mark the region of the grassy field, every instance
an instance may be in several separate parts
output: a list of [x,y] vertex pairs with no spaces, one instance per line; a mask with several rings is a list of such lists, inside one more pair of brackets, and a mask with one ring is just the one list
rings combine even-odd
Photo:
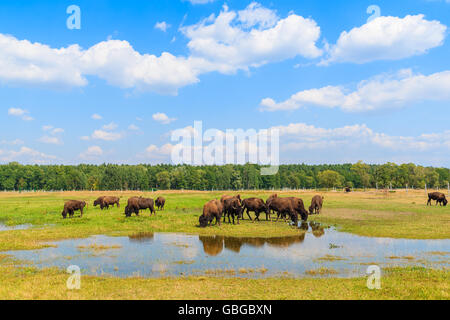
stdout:
[[[256,237],[277,237],[295,235],[304,232],[283,222],[258,222],[242,221],[240,225],[224,224],[206,228],[198,228],[198,219],[204,203],[214,198],[219,198],[224,192],[170,192],[149,193],[133,192],[72,192],[50,193],[0,193],[0,222],[8,226],[31,224],[33,228],[26,230],[15,230],[0,232],[0,251],[43,248],[46,241],[74,238],[82,238],[98,234],[125,236],[140,232],[180,232],[192,234]],[[365,285],[365,279],[339,279],[335,278],[317,279],[263,279],[257,280],[220,278],[216,277],[152,279],[133,278],[123,279],[99,277],[83,277],[83,289],[78,292],[68,291],[65,287],[66,274],[60,270],[48,269],[20,268],[6,262],[5,257],[0,265],[0,298],[81,299],[101,298],[112,299],[132,298],[169,299],[199,298],[216,299],[322,299],[360,299],[422,299],[437,298],[448,299],[449,271],[414,268],[390,269],[383,279],[383,290],[369,291]],[[339,230],[365,236],[419,239],[450,239],[450,207],[426,206],[427,198],[424,191],[377,192],[373,191],[346,193],[338,192],[277,192],[279,196],[297,196],[303,198],[307,208],[314,193],[325,196],[323,214],[310,216],[310,220],[336,226]],[[149,212],[144,212],[138,217],[125,218],[123,213],[127,198],[136,195],[155,198],[159,195],[166,197],[166,210],[150,217]],[[62,219],[61,214],[64,201],[71,199],[87,200],[90,205],[83,218]],[[121,196],[121,207],[103,211],[92,206],[93,200],[102,195],[112,195]],[[240,193],[243,198],[256,196],[264,199],[274,192],[257,192],[245,191]]]

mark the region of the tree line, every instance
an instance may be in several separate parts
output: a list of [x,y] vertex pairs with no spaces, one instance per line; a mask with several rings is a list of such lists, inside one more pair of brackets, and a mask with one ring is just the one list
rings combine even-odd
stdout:
[[62,190],[66,191],[75,190],[148,190],[154,189],[193,190],[230,190],[253,189],[270,189],[335,188],[347,187],[358,188],[426,188],[446,188],[450,180],[450,168],[425,167],[412,164],[402,164],[388,163],[380,165],[366,164],[360,161],[354,164],[309,165],[305,164],[281,165],[277,174],[269,176],[260,175],[261,166],[256,164],[211,166],[172,165],[167,164],[153,165],[142,164],[138,165],[122,165],[110,164],[94,165],[82,164],[74,166],[64,165],[24,165],[14,162],[0,166],[0,190],[15,190],[22,191],[43,190],[47,191]]

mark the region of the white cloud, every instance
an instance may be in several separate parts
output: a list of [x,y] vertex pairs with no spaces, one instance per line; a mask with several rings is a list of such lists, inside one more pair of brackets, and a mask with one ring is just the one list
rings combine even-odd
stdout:
[[100,130],[95,130],[91,137],[91,138],[96,140],[115,141],[120,139],[124,136],[120,133],[117,133],[108,131]]
[[105,130],[111,131],[116,129],[119,126],[116,123],[112,122],[108,124],[103,126],[102,128]]
[[101,120],[104,118],[100,115],[98,114],[94,114],[90,117],[94,120]]
[[90,137],[88,136],[83,136],[79,138],[84,141],[89,141],[90,139]]
[[60,145],[63,144],[63,143],[60,138],[54,136],[50,136],[46,135],[42,137],[37,141],[48,144]]
[[19,161],[25,163],[36,163],[40,164],[47,163],[58,158],[55,156],[46,154],[30,148],[23,146],[18,151],[12,150],[0,150],[0,161],[4,162]]
[[170,26],[172,25],[168,24],[164,21],[160,22],[157,22],[154,27],[155,28],[160,30],[164,32],[166,32],[168,28],[172,27]]
[[258,2],[252,2],[247,8],[238,12],[238,20],[242,23],[244,27],[249,28],[260,25],[263,28],[267,28],[272,27],[276,24],[279,19],[275,11],[262,7]]
[[420,152],[442,148],[450,149],[450,130],[445,131],[440,133],[424,134],[417,136],[393,136],[383,133],[376,132],[369,128],[364,124],[360,124],[330,129],[317,127],[303,123],[295,123],[285,126],[279,126],[271,128],[278,129],[280,133],[280,138],[283,142],[283,151],[307,149],[325,149],[335,147],[344,147],[359,148],[362,146],[373,146],[396,151],[416,151]]
[[132,131],[139,131],[140,129],[139,127],[133,124],[129,125],[128,129]]
[[421,15],[408,15],[403,18],[388,16],[379,17],[359,27],[354,28],[348,32],[342,32],[336,44],[330,47],[329,57],[321,63],[325,65],[334,62],[365,63],[378,60],[397,60],[423,54],[427,52],[431,49],[443,45],[447,27],[438,21],[428,21]]
[[[29,117],[29,112],[26,110],[19,108],[9,108],[8,111],[8,115],[19,117],[21,117],[21,119],[25,121],[29,121],[34,120],[30,115]],[[1,65],[1,60],[0,63]]]
[[20,145],[24,144],[24,141],[20,139],[17,139],[9,141],[7,140],[1,140],[0,143],[2,145]]
[[101,147],[97,146],[91,146],[85,151],[83,152],[78,156],[82,159],[87,160],[91,160],[98,157],[103,155],[104,152],[103,151]]
[[143,91],[151,91],[166,94],[176,94],[179,88],[199,82],[199,75],[215,71],[227,74],[299,56],[307,58],[316,58],[323,53],[315,44],[320,35],[320,29],[314,20],[291,14],[283,19],[279,19],[274,12],[256,3],[251,3],[246,9],[239,12],[231,11],[225,6],[217,17],[213,15],[199,23],[180,28],[189,40],[188,46],[191,52],[187,57],[177,56],[164,51],[160,56],[139,53],[126,41],[114,40],[102,41],[85,50],[76,44],[65,48],[53,48],[44,44],[31,42],[0,34],[0,81],[6,84],[41,85],[63,87],[79,87],[88,85],[87,76],[96,76],[111,85],[126,89],[135,89]]
[[[275,14],[268,9],[264,9],[259,5],[252,2],[243,12],[240,17],[235,11],[229,11],[226,5],[217,17],[213,15],[194,25],[180,28],[189,40],[188,46],[193,57],[204,59],[202,67],[207,71],[218,71],[224,73],[233,73],[239,70],[247,70],[251,67],[258,67],[271,62],[275,62],[300,56],[307,58],[316,58],[322,55],[322,51],[315,46],[320,34],[320,29],[314,20],[291,14],[286,18],[273,21]],[[248,26],[256,23],[259,27],[247,30]],[[264,14],[260,13],[264,10]]]
[[435,73],[430,75],[414,74],[410,69],[400,71],[394,75],[381,75],[369,80],[361,81],[357,86],[356,90],[352,91],[341,86],[329,86],[317,89],[312,89],[301,91],[291,96],[288,100],[278,103],[274,100],[270,98],[266,98],[261,101],[261,110],[271,111],[286,110],[293,110],[307,106],[314,106],[332,108],[340,108],[345,111],[367,111],[385,108],[397,108],[423,101],[450,101],[450,71],[446,71]]
[[172,122],[178,120],[175,118],[170,118],[164,113],[155,113],[157,114],[153,114],[152,118],[156,121],[161,123],[164,124],[168,124]]

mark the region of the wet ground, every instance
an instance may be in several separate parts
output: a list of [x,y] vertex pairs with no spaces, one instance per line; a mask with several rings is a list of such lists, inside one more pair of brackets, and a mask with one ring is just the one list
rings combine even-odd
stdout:
[[416,240],[363,237],[340,232],[332,228],[324,228],[317,223],[302,224],[303,231],[297,236],[278,238],[239,238],[219,236],[214,237],[182,234],[144,233],[121,237],[95,236],[85,239],[68,240],[52,242],[55,247],[29,251],[11,251],[7,253],[36,266],[41,267],[57,266],[65,269],[71,265],[80,266],[82,274],[101,275],[110,275],[122,277],[134,276],[153,277],[196,275],[222,276],[256,278],[276,276],[288,276],[295,277],[322,276],[345,277],[364,276],[368,266],[374,264],[381,267],[392,266],[420,265],[438,267],[450,267],[450,240]]
[[23,230],[28,229],[32,227],[32,225],[28,224],[19,225],[13,226],[7,226],[1,223],[0,224],[0,232],[2,231],[19,230]]

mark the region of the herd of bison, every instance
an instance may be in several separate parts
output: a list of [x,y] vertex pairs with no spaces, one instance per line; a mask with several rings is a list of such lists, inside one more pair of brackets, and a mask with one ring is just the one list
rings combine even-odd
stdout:
[[[220,200],[214,199],[206,203],[203,208],[203,212],[199,219],[199,223],[202,228],[211,225],[215,218],[215,224],[221,224],[222,216],[225,223],[227,217],[229,222],[234,224],[245,218],[244,215],[245,212],[250,220],[260,221],[259,217],[261,213],[265,213],[267,220],[271,220],[271,214],[276,212],[277,216],[276,222],[281,216],[285,221],[288,217],[294,224],[298,224],[299,215],[303,221],[307,220],[309,214],[320,214],[323,205],[324,197],[317,195],[313,197],[308,211],[306,210],[302,199],[295,197],[280,197],[276,194],[273,194],[265,201],[259,198],[255,198],[241,199],[240,195],[235,196],[223,195]],[[156,213],[155,207],[159,210],[164,210],[165,202],[165,198],[160,196],[155,201],[151,198],[137,197],[129,197],[125,212],[126,217],[131,217],[132,213],[139,215],[139,211],[148,209],[151,215]],[[88,205],[86,201],[72,200],[65,202],[62,214],[63,218],[69,217],[73,217],[75,211],[80,211],[81,217],[83,216],[83,211]],[[120,208],[120,198],[109,196],[103,196],[98,198],[94,202],[94,206],[100,206],[101,210],[116,206]],[[444,194],[439,192],[433,192],[428,194],[428,198],[427,205],[431,205],[432,200],[436,201],[436,205],[446,206],[448,202]],[[254,212],[254,219],[250,216],[250,212]]]

